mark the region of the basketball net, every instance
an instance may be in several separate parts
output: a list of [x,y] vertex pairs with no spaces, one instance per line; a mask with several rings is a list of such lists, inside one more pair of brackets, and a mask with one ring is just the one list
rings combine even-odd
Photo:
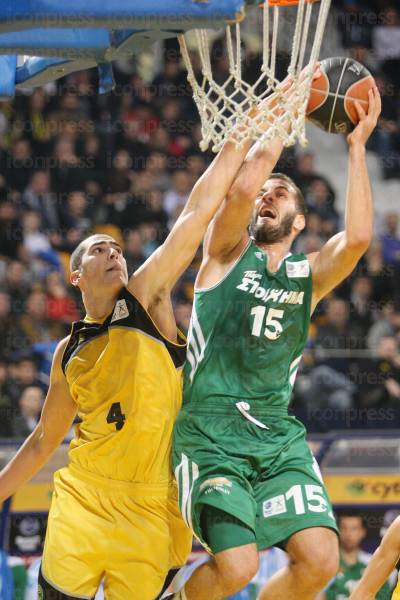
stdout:
[[[247,139],[258,140],[263,146],[271,139],[279,136],[284,142],[285,146],[291,146],[298,141],[304,146],[307,142],[305,134],[305,118],[312,77],[319,54],[329,11],[331,0],[320,0],[314,39],[306,68],[302,73],[306,55],[306,49],[312,14],[313,4],[319,0],[264,0],[260,6],[263,11],[263,40],[261,73],[256,82],[251,85],[242,79],[241,27],[239,22],[226,27],[226,50],[229,62],[229,75],[223,83],[217,83],[213,76],[211,60],[209,30],[195,29],[195,39],[201,65],[201,74],[195,74],[186,40],[183,34],[178,37],[184,62],[188,72],[188,78],[193,90],[193,97],[200,115],[202,133],[201,150],[207,150],[211,143],[212,151],[218,152],[226,140],[230,138],[239,146]],[[289,97],[281,88],[281,84],[276,75],[277,46],[280,11],[290,5],[297,5],[297,15],[294,28],[291,56],[288,72],[293,81]],[[278,115],[272,113],[265,101],[274,91],[279,99],[280,110]]]

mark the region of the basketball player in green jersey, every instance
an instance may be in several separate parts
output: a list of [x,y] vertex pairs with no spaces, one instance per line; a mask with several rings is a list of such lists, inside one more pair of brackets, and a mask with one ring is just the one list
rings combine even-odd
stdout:
[[380,110],[380,98],[376,88],[370,91],[368,113],[358,104],[359,123],[349,136],[349,168],[346,207],[345,230],[332,237],[320,251],[307,256],[290,254],[291,244],[305,226],[305,208],[301,193],[290,179],[280,174],[270,175],[276,160],[275,143],[264,149],[258,146],[250,153],[205,236],[203,261],[197,278],[184,376],[184,404],[175,426],[174,443],[174,467],[180,494],[180,506],[184,519],[213,555],[211,560],[198,568],[175,598],[186,600],[217,600],[239,591],[252,579],[258,568],[258,550],[278,544],[288,552],[291,563],[267,583],[260,596],[261,600],[313,600],[338,570],[338,544],[336,523],[317,465],[307,445],[303,424],[286,414],[291,392],[307,337],[310,316],[319,301],[350,274],[371,242],[373,217],[372,197],[367,169],[365,144],[376,125]]
[[[382,539],[380,546],[376,550],[368,564],[358,585],[351,595],[349,600],[375,600],[376,595],[380,589],[400,560],[400,517],[397,517],[390,526]],[[400,600],[400,579],[393,593],[392,600]]]

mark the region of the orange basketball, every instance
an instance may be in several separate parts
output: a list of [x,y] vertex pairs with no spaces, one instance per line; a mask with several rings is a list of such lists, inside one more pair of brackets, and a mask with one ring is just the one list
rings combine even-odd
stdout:
[[323,60],[320,64],[321,76],[313,80],[307,110],[308,119],[329,133],[349,133],[359,121],[358,114],[354,103],[356,99],[367,111],[369,102],[368,97],[369,90],[373,88],[375,84],[372,74],[360,63],[350,58],[336,57]]

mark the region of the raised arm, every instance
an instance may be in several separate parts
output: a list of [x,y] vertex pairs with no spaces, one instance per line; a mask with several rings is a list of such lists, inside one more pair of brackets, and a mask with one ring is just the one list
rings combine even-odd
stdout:
[[68,339],[65,339],[59,343],[55,352],[51,373],[49,390],[45,401],[40,420],[34,430],[21,447],[8,465],[4,467],[0,473],[0,502],[14,494],[17,489],[31,479],[47,462],[53,453],[63,440],[71,426],[78,407],[70,395],[65,377],[61,368],[61,360]]
[[254,201],[263,184],[270,176],[283,150],[283,143],[281,139],[275,138],[269,144],[263,147],[257,142],[249,152],[223,203],[209,227],[204,245],[204,259],[211,258],[224,262],[232,259],[232,252],[239,255],[248,238],[247,229],[254,207]]
[[369,107],[367,115],[360,104],[356,103],[358,113],[360,121],[348,138],[349,151],[348,160],[348,179],[345,218],[345,230],[332,237],[323,247],[320,252],[309,255],[313,276],[313,308],[330,291],[346,278],[352,271],[368,247],[372,239],[373,219],[373,205],[372,194],[366,160],[366,143],[375,127],[381,110],[381,103],[379,93],[376,87],[369,92]]
[[[208,168],[195,185],[183,210],[166,240],[134,274],[129,282],[128,287],[141,301],[146,308],[170,292],[173,286],[192,260],[211,220],[230,190],[248,153],[251,146],[251,140],[246,140],[242,146],[238,149],[233,141],[228,140]],[[273,111],[277,103],[277,95],[273,95],[266,101]],[[279,156],[282,147],[280,142],[276,142],[277,148],[274,152]],[[271,165],[274,160],[270,158]]]
[[[204,260],[214,259],[223,263],[231,262],[240,254],[248,239],[247,228],[253,212],[255,199],[265,181],[270,177],[283,150],[283,142],[278,136],[263,147],[257,142],[250,150],[222,205],[211,223],[206,236],[204,246]],[[296,93],[290,78],[286,78],[281,87],[288,101]],[[282,110],[277,102],[273,106],[273,111],[276,116],[282,116]],[[320,76],[319,64],[317,64],[313,75],[314,79]],[[290,125],[289,120],[281,126],[288,129]],[[307,75],[307,66],[299,78]]]
[[378,547],[364,572],[362,577],[356,588],[351,595],[349,600],[374,600],[377,593],[384,584],[394,569],[400,557],[400,517],[398,517],[390,526],[384,536],[379,547]]
[[158,300],[157,298],[169,293],[177,280],[191,262],[203,237],[209,223],[229,189],[243,161],[250,146],[250,141],[246,142],[242,148],[238,150],[233,142],[227,141],[219,153],[195,185],[183,210],[178,218],[166,240],[131,277],[128,287],[141,301],[146,308]]

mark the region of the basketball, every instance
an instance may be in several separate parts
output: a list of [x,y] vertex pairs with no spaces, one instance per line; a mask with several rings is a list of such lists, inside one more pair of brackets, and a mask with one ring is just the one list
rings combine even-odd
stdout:
[[369,71],[360,63],[350,58],[335,57],[326,59],[320,62],[321,76],[313,80],[307,110],[308,119],[324,130],[330,133],[349,133],[359,121],[357,110],[354,102],[358,101],[364,109],[368,110],[368,91],[375,86],[374,79]]

